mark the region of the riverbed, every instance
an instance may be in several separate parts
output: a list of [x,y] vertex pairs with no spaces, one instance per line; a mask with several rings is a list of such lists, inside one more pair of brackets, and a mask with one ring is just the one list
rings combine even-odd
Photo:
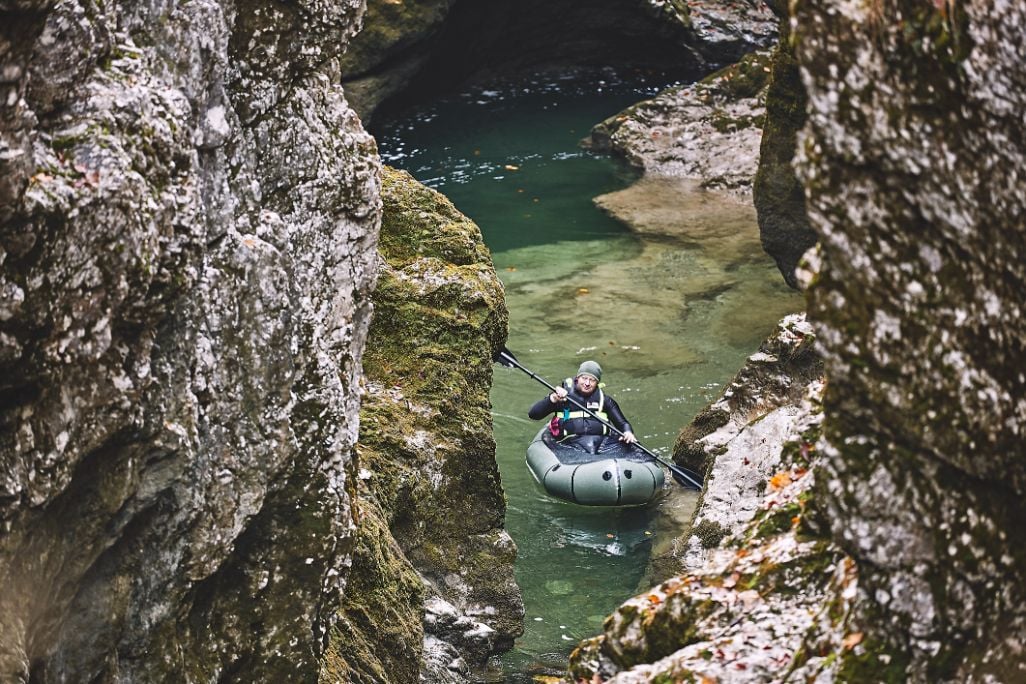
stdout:
[[[525,365],[555,384],[588,358],[601,363],[606,392],[617,399],[644,444],[667,458],[678,430],[718,393],[784,314],[802,309],[802,299],[785,286],[771,259],[761,249],[753,208],[736,200],[702,190],[696,183],[674,179],[638,179],[618,161],[582,150],[578,144],[592,125],[668,85],[658,74],[599,71],[551,73],[479,86],[407,110],[398,118],[382,118],[375,132],[384,162],[404,169],[446,195],[480,226],[505,289],[510,318],[509,347]],[[507,526],[519,549],[516,571],[526,605],[526,633],[501,663],[510,682],[529,681],[530,673],[560,668],[576,642],[598,632],[607,613],[639,589],[652,547],[673,527],[664,520],[685,518],[697,495],[668,496],[647,507],[634,509],[592,509],[559,502],[543,494],[524,465],[525,446],[540,426],[526,417],[527,408],[547,390],[522,372],[496,367],[492,399],[499,466],[508,503]]]

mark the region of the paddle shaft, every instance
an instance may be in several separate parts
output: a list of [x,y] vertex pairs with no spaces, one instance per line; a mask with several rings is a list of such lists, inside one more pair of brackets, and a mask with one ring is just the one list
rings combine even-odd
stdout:
[[[636,446],[656,461],[668,468],[676,481],[685,486],[689,485],[700,490],[703,486],[673,464],[667,462],[638,442],[634,442]],[[521,364],[509,353],[502,351],[500,355],[515,366],[546,387],[552,392],[556,392],[556,388],[544,379]],[[574,406],[582,410],[611,430],[622,437],[625,433],[568,395],[565,399]]]

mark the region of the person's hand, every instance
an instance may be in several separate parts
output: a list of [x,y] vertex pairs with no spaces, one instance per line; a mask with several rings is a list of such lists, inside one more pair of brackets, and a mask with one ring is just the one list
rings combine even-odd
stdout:
[[621,441],[628,444],[632,444],[637,443],[637,439],[633,433],[629,431],[625,432],[620,438],[620,442]]
[[549,399],[551,403],[561,403],[566,401],[567,394],[567,390],[562,387],[557,387],[554,392],[549,395]]

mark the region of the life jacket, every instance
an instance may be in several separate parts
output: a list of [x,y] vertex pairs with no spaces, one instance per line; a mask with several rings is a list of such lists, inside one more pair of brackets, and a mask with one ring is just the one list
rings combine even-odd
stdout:
[[[568,401],[560,415],[561,438],[576,435],[605,435],[609,433],[607,426],[594,418],[586,412],[576,407]],[[608,424],[609,418],[605,411],[605,398],[602,390],[599,386],[587,398],[578,392],[573,377],[564,380],[563,386],[567,391],[569,397],[587,408]]]

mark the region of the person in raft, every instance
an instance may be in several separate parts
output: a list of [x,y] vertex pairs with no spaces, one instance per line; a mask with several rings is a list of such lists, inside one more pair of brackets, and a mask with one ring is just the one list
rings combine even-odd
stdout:
[[575,377],[566,379],[556,390],[534,404],[527,413],[532,420],[542,420],[550,414],[556,414],[550,421],[549,430],[555,440],[566,440],[592,453],[603,451],[603,447],[610,432],[609,428],[569,401],[568,397],[583,405],[622,432],[620,441],[630,444],[638,442],[630,425],[615,400],[603,392],[601,383],[602,369],[597,362],[589,360],[581,364]]

